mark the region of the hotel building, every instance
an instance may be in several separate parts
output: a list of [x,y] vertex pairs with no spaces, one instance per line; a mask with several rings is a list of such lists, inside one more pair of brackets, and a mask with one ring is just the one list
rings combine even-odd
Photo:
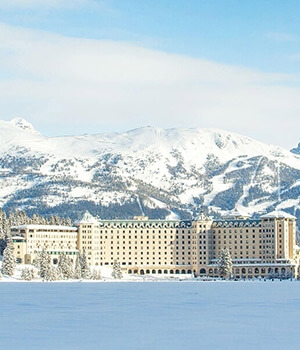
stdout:
[[69,255],[74,262],[77,253],[85,250],[90,266],[112,266],[115,259],[119,261],[123,271],[130,274],[194,274],[198,276],[205,276],[218,277],[217,259],[221,250],[227,248],[230,253],[233,264],[233,276],[237,278],[244,278],[293,275],[298,278],[299,252],[296,245],[296,217],[281,211],[276,211],[262,216],[258,219],[250,219],[235,211],[219,220],[214,220],[202,213],[196,220],[151,220],[143,216],[136,217],[132,220],[98,220],[87,212],[83,216],[73,227],[42,225],[24,225],[11,228],[14,245],[14,255],[19,263],[31,264],[41,250],[46,249],[51,255],[53,265],[58,263],[59,255],[63,252]]

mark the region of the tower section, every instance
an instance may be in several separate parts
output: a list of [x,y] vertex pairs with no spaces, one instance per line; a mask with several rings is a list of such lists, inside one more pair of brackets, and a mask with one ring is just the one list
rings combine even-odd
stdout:
[[200,276],[204,276],[208,274],[207,268],[211,259],[213,255],[213,251],[214,247],[212,233],[212,227],[213,219],[201,212],[197,219],[193,221],[192,228],[192,242],[193,264],[193,270],[195,274]]
[[89,265],[96,266],[100,265],[101,255],[101,248],[99,230],[99,223],[98,219],[94,217],[87,211],[86,211],[80,220],[76,221],[75,224],[78,228],[78,234],[77,247],[80,253],[84,251],[87,257]]

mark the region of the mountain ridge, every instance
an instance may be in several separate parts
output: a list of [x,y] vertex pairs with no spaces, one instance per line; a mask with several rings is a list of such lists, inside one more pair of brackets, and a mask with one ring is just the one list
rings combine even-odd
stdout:
[[246,210],[251,214],[274,209],[285,209],[299,216],[300,172],[300,156],[278,146],[266,144],[238,134],[216,129],[164,129],[147,126],[119,133],[101,133],[90,135],[47,137],[43,136],[29,123],[23,119],[13,123],[0,121],[0,205],[9,210],[14,208],[42,211],[41,214],[64,210],[69,216],[71,211],[82,211],[84,205],[89,206],[93,213],[109,216],[131,216],[145,212],[149,215],[163,217],[175,212],[184,217],[195,215],[201,208],[219,215],[237,206],[242,210]]

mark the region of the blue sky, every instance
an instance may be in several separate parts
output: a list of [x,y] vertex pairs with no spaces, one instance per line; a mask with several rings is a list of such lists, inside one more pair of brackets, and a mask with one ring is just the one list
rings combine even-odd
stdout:
[[[254,0],[249,1],[219,0],[194,1],[162,0],[143,1],[131,0],[114,1],[72,0],[14,0],[0,4],[0,64],[0,91],[5,92],[0,99],[0,118],[6,120],[21,115],[31,122],[45,135],[111,131],[120,131],[144,125],[167,127],[210,127],[228,129],[270,143],[276,143],[289,148],[300,141],[296,132],[283,141],[281,131],[299,126],[300,100],[300,23],[300,2],[295,0],[278,1]],[[259,130],[258,124],[274,123],[270,130],[265,131]]]

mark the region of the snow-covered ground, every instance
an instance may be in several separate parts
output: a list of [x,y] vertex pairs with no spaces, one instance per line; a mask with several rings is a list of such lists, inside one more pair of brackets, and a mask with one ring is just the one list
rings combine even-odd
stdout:
[[[123,273],[123,277],[122,280],[115,280],[112,276],[113,268],[104,266],[96,268],[96,270],[100,270],[102,278],[103,279],[95,281],[91,280],[80,280],[80,281],[71,279],[67,281],[68,283],[89,282],[142,282],[173,281],[194,280],[193,275],[190,274],[168,275],[161,274],[137,275]],[[18,282],[29,283],[26,281],[22,280],[21,275],[23,268],[30,268],[34,270],[35,278],[30,282],[42,282],[42,280],[38,274],[38,269],[31,265],[17,264],[14,271],[14,275],[11,277],[3,275],[0,281],[0,285],[4,282]],[[2,258],[0,255],[0,272],[2,267]],[[56,281],[59,282],[67,282],[65,281]],[[91,268],[91,272],[94,270]]]
[[300,283],[296,281],[238,282],[187,282],[151,283],[0,283],[1,297],[0,336],[2,349],[131,349],[245,349],[297,349],[300,343],[298,322],[300,315]]

